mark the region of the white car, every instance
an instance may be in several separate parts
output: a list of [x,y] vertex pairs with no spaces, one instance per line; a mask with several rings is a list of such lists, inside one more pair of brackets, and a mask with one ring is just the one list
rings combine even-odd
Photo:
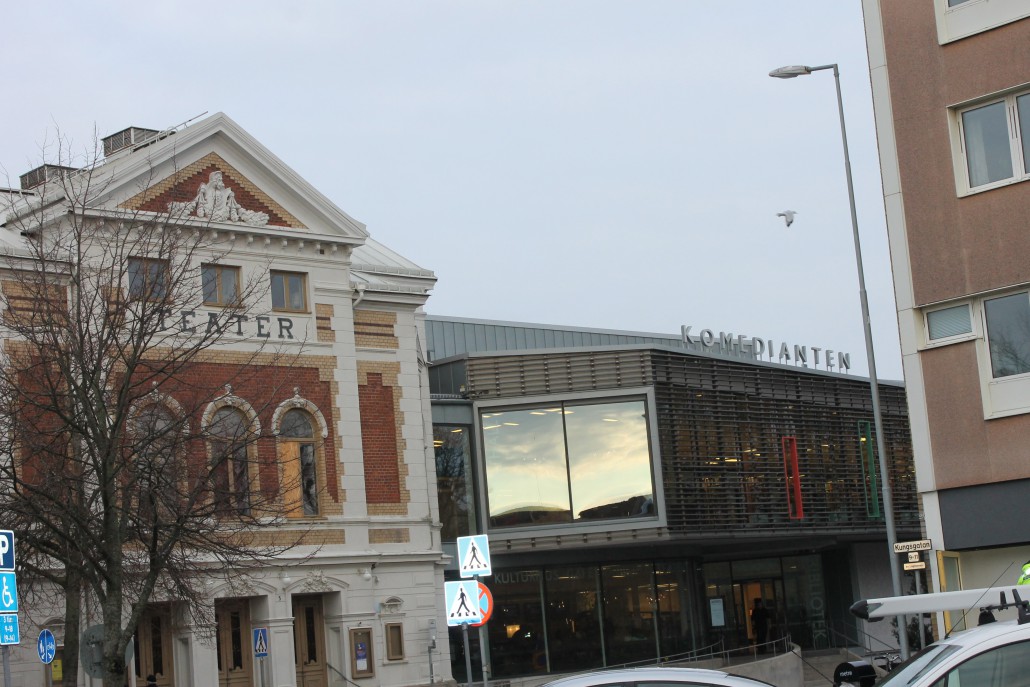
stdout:
[[[915,654],[891,672],[877,687],[1030,687],[1030,604],[1021,597],[1030,595],[1030,588],[1017,586],[996,588],[966,590],[858,601],[851,607],[852,612],[860,618],[869,619],[951,610],[961,610],[968,614],[979,607],[982,624],[975,628],[947,636]],[[993,610],[1017,609],[1019,619],[993,622]],[[997,605],[983,605],[987,601],[1001,598]]]
[[644,667],[638,668],[615,669],[579,674],[559,679],[548,683],[541,687],[772,687],[769,683],[744,677],[736,676],[718,670],[666,667]]
[[932,644],[893,670],[877,687],[1030,687],[1030,624],[1019,625],[1016,620],[992,623],[955,634]]

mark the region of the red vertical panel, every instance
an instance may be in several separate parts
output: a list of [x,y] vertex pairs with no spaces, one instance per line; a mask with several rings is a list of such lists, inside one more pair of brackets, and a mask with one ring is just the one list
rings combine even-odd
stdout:
[[783,436],[781,440],[785,473],[785,482],[789,517],[793,520],[799,520],[804,518],[804,513],[801,486],[801,478],[799,470],[796,437],[792,436]]

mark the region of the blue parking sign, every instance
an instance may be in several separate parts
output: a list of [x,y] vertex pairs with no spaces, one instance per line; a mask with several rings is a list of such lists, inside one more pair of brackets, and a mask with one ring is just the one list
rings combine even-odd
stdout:
[[18,602],[16,584],[16,574],[13,572],[0,572],[0,613],[5,614],[14,613],[18,613]]
[[20,643],[20,632],[18,615],[0,615],[0,646],[15,645]]
[[0,570],[13,571],[15,568],[15,559],[14,536],[13,531],[7,530],[0,530]]

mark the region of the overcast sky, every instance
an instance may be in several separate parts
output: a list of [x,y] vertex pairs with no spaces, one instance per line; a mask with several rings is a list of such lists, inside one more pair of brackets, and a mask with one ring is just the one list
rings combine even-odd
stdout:
[[[0,165],[11,180],[40,163],[41,144],[59,130],[83,149],[90,146],[94,128],[103,136],[130,126],[165,129],[204,113],[224,112],[370,231],[373,237],[437,275],[439,281],[425,309],[432,314],[667,333],[686,325],[850,352],[854,373],[867,371],[838,116],[831,71],[787,81],[768,78],[770,69],[789,64],[840,64],[879,376],[902,378],[860,0],[667,0],[491,0],[216,2],[7,3],[2,10],[6,63]],[[799,212],[790,230],[776,214],[786,208]]]

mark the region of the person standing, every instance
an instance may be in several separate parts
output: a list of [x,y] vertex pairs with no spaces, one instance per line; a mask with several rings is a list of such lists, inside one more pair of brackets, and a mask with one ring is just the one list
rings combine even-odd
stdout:
[[755,636],[756,650],[760,653],[765,653],[769,621],[768,612],[763,603],[762,598],[755,598],[753,607],[750,612],[751,625]]

